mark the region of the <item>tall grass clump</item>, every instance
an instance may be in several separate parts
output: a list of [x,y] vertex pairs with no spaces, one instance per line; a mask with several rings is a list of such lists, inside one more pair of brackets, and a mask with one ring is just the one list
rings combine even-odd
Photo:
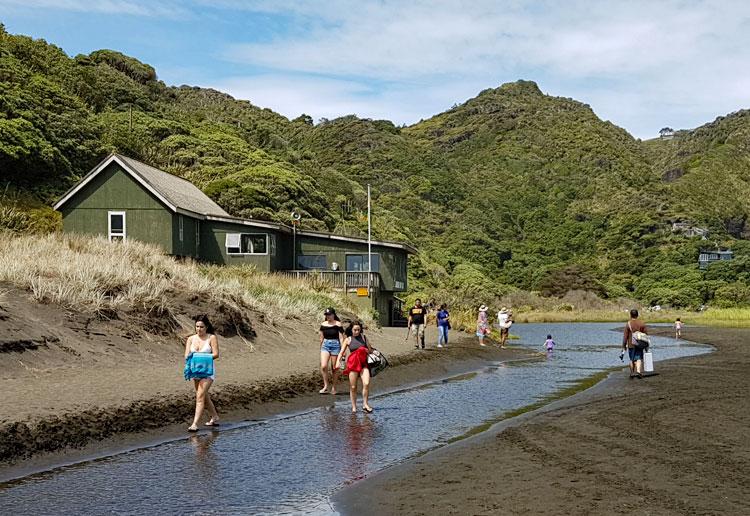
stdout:
[[202,265],[192,261],[179,261],[166,255],[157,247],[135,241],[110,242],[103,238],[58,233],[43,235],[16,235],[0,231],[0,281],[30,292],[34,299],[42,303],[52,303],[79,310],[105,314],[118,310],[158,313],[170,312],[178,295],[186,299],[197,298],[214,303],[222,303],[244,311],[250,310],[262,313],[268,320],[316,315],[326,306],[336,306],[357,313],[357,306],[343,297],[310,282],[260,273],[249,267],[226,267]]

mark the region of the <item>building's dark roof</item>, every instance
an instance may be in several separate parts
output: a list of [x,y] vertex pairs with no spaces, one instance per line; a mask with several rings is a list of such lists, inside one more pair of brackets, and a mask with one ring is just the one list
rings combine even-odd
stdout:
[[111,154],[85,176],[80,182],[63,195],[53,208],[58,209],[63,205],[110,164],[115,161],[128,173],[174,212],[183,211],[202,216],[230,217],[225,211],[192,183],[184,179],[141,162],[118,154]]

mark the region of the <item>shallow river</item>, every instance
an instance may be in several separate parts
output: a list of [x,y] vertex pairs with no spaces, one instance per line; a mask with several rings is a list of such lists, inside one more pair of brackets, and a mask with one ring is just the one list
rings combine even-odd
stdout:
[[[558,345],[553,354],[536,360],[510,363],[490,363],[482,370],[448,379],[430,382],[373,397],[374,414],[350,414],[348,396],[338,396],[334,405],[255,422],[218,432],[207,432],[155,446],[37,474],[0,486],[0,514],[328,514],[333,512],[328,500],[334,491],[373,472],[442,445],[511,410],[527,406],[601,370],[623,365],[618,358],[621,333],[611,331],[613,324],[515,324],[511,333],[521,337],[510,344],[541,351],[547,333],[551,333]],[[709,352],[711,348],[673,339],[651,337],[657,373],[660,360]]]

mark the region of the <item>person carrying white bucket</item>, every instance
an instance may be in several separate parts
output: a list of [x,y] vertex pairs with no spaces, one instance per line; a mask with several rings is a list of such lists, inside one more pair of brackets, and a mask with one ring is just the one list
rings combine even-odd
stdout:
[[[630,378],[638,377],[639,379],[643,377],[643,365],[644,353],[650,344],[646,326],[644,322],[638,318],[639,314],[637,309],[630,310],[630,319],[625,327],[623,337],[623,350],[627,349],[630,362]],[[650,368],[653,370],[653,363]]]

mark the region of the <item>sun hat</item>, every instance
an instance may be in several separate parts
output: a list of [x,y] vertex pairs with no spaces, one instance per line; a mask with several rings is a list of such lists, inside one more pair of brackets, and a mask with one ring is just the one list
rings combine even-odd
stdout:
[[507,309],[506,307],[502,307],[500,311],[501,313],[505,313],[509,311]]
[[488,309],[489,308],[485,305],[483,304],[479,307],[479,311],[487,311]]
[[336,315],[335,309],[330,307],[324,310],[324,314],[325,316],[330,315]]

